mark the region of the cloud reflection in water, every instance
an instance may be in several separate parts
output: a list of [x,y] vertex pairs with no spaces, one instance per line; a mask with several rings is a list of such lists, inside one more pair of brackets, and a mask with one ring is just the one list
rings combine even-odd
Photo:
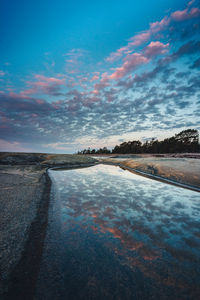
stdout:
[[[199,249],[200,245],[198,230],[200,223],[199,213],[200,207],[199,194],[195,192],[148,179],[131,173],[114,166],[99,165],[93,167],[81,169],[62,171],[50,171],[54,181],[56,191],[61,203],[62,244],[67,253],[73,253],[73,263],[67,259],[66,268],[72,266],[75,273],[78,264],[79,275],[73,275],[76,279],[82,276],[87,277],[87,285],[93,275],[93,285],[98,284],[97,292],[101,295],[99,289],[105,290],[101,297],[113,299],[109,293],[109,287],[104,286],[103,279],[95,275],[99,268],[108,262],[110,271],[116,272],[115,264],[117,264],[118,275],[116,284],[123,286],[127,293],[123,299],[133,299],[129,295],[138,295],[139,299],[154,299],[154,297],[162,297],[162,299],[191,299],[200,295],[198,283],[200,278],[200,273],[198,266],[200,255]],[[126,285],[120,278],[125,270],[125,274],[134,274],[135,282],[132,287],[127,278]],[[82,265],[82,272],[80,266],[84,261],[88,263],[87,272]],[[68,272],[67,278],[71,280],[72,274]],[[103,276],[107,277],[108,271],[102,272]],[[120,300],[120,293],[114,296]],[[105,257],[101,260],[101,250]],[[89,286],[85,289],[90,290]]]

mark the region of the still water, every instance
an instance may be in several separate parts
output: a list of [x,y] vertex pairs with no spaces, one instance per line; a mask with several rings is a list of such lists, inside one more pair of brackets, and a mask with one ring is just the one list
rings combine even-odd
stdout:
[[71,299],[101,299],[123,299],[200,299],[200,194],[196,192],[166,184],[136,175],[114,166],[101,165],[91,167],[71,170],[53,171],[49,172],[53,182],[49,215],[49,220],[37,288],[36,299]]

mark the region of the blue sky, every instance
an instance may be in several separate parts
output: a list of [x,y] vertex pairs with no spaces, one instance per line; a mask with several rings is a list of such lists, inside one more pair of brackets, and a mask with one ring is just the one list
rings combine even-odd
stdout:
[[0,33],[1,37],[0,76],[0,151],[30,151],[71,153],[89,146],[96,148],[106,146],[111,147],[123,141],[155,137],[162,139],[187,128],[200,129],[199,107],[200,103],[200,0],[192,1],[143,1],[53,1],[22,1],[0,0]]

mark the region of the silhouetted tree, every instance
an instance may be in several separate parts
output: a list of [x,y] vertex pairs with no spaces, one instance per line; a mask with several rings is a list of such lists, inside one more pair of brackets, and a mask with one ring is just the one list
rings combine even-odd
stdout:
[[[139,140],[135,141],[136,140],[121,143],[120,145],[116,145],[112,151],[113,154],[126,154],[149,153],[168,153],[191,152],[200,152],[199,135],[198,131],[194,129],[188,129],[183,131],[182,131],[174,136],[169,138],[167,138],[162,141],[160,141],[153,139],[151,141],[147,141],[142,144]],[[109,154],[112,152],[105,147],[95,150],[90,150],[90,148],[82,150],[81,152],[78,152],[78,154]]]

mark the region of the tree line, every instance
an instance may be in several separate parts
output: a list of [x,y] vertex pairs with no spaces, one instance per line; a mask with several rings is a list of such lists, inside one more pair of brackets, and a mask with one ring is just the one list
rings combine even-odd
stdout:
[[120,145],[116,145],[111,151],[105,147],[98,149],[92,149],[88,148],[78,152],[78,154],[129,154],[152,153],[183,153],[190,152],[188,153],[200,152],[199,135],[198,131],[194,129],[187,129],[169,138],[167,138],[162,141],[155,139],[150,140],[143,143],[141,141],[137,140],[130,141],[121,143]]

